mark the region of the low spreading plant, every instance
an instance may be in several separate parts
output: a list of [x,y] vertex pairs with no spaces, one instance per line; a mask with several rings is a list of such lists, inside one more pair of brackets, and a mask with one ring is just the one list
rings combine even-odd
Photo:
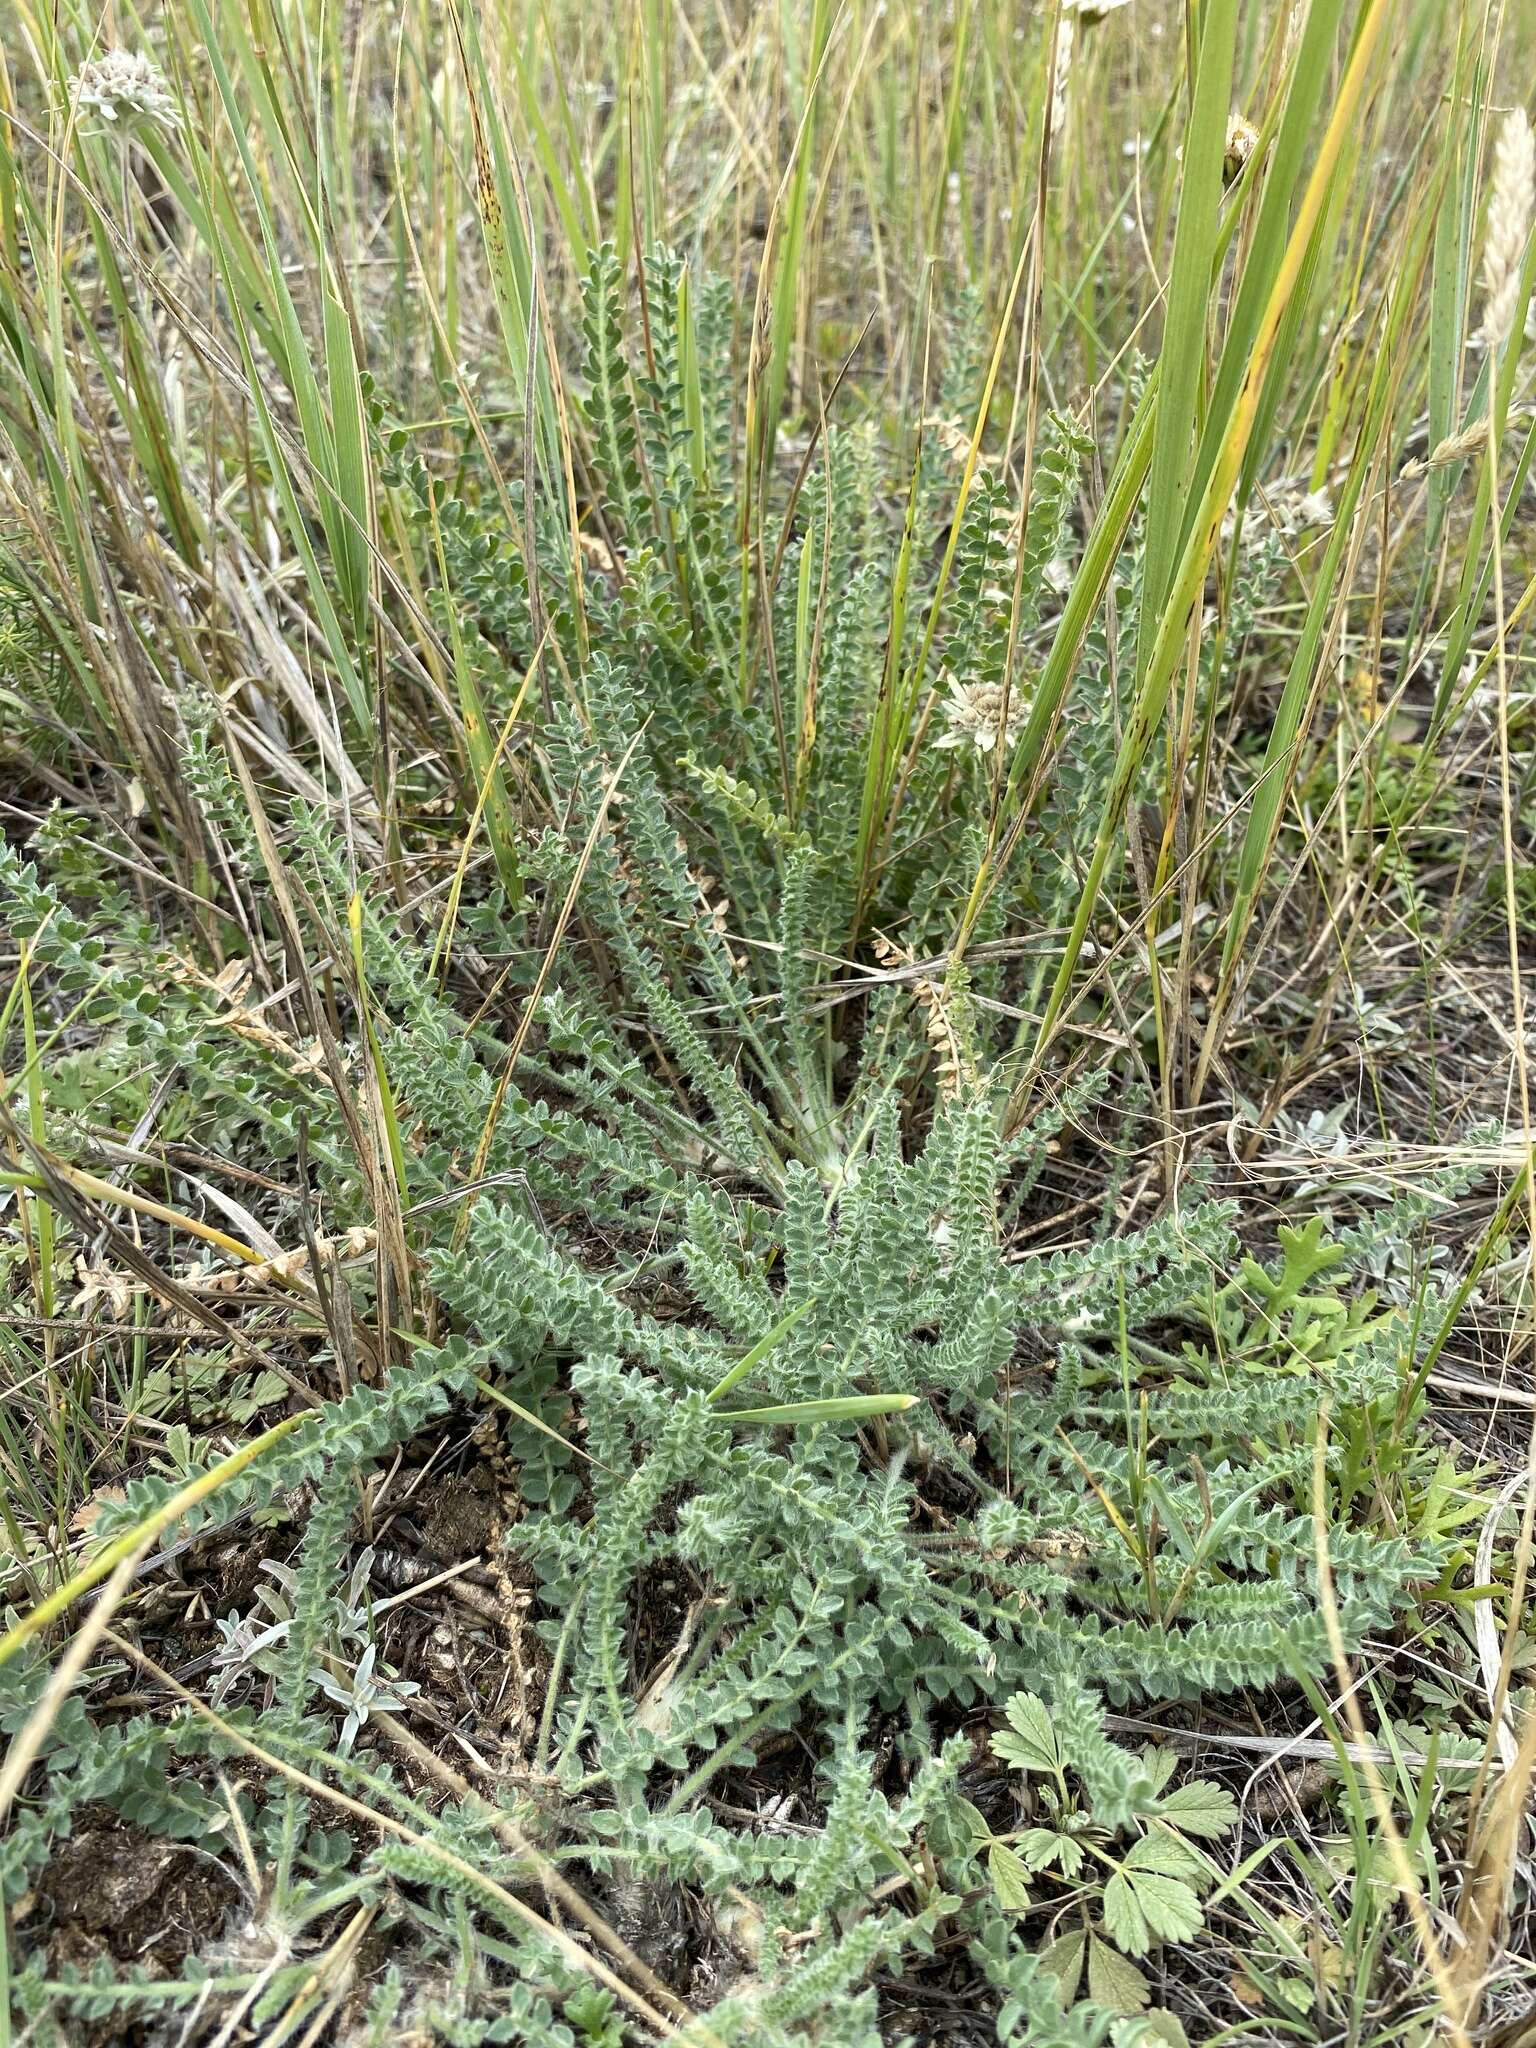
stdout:
[[[1454,1554],[1439,1532],[1404,1533],[1370,1477],[1373,1444],[1411,1432],[1441,1300],[1428,1280],[1385,1303],[1357,1284],[1384,1244],[1411,1251],[1438,1194],[1428,1187],[1328,1235],[1317,1218],[1253,1247],[1198,1175],[1147,1222],[1122,1160],[1077,1241],[1040,1248],[1048,1186],[1100,1109],[1103,1079],[1022,1088],[1016,1021],[1042,993],[1028,934],[1061,921],[1079,889],[1073,837],[1111,772],[1113,647],[1090,635],[1060,776],[958,955],[949,940],[982,860],[1017,672],[1059,599],[1081,441],[1044,419],[1025,533],[985,470],[960,505],[955,464],[930,448],[907,483],[909,530],[894,553],[883,521],[892,483],[872,434],[828,430],[742,594],[723,297],[662,250],[648,261],[646,355],[633,353],[615,258],[598,250],[585,295],[593,548],[572,553],[557,505],[493,492],[470,435],[424,449],[373,392],[370,425],[394,511],[431,536],[490,858],[465,843],[442,902],[360,883],[359,847],[306,802],[262,820],[233,775],[216,706],[185,704],[185,775],[228,890],[210,929],[230,950],[235,904],[299,975],[294,1001],[259,1000],[209,959],[209,929],[134,905],[62,818],[43,832],[40,867],[0,854],[10,924],[55,1015],[100,1045],[113,1091],[142,1071],[174,1076],[177,1133],[260,1174],[269,1247],[249,1246],[254,1313],[238,1324],[239,1273],[211,1250],[172,1277],[205,1363],[283,1366],[302,1388],[348,1387],[178,1525],[199,1538],[252,1512],[295,1531],[297,1559],[209,1638],[217,1714],[63,1711],[0,1854],[14,1907],[89,1806],[110,1806],[152,1836],[213,1844],[243,1871],[242,1935],[169,1979],[58,1976],[21,1932],[14,1993],[39,2042],[140,2008],[179,2014],[213,1998],[254,2028],[289,2015],[344,1914],[376,1916],[393,1956],[354,2003],[355,2038],[610,2043],[628,2023],[612,1984],[530,1897],[568,1880],[624,1925],[634,1896],[689,1900],[695,1926],[661,1972],[696,2042],[874,2044],[879,1972],[958,1944],[997,1990],[1003,2041],[1166,2040],[1146,1971],[1197,1927],[1235,1811],[1223,1790],[1111,1738],[1105,1710],[1284,1686],[1394,1627]],[[522,1575],[534,1693],[522,1752],[440,1802],[397,1765],[418,1685],[374,1634],[365,1538],[387,1471],[474,1406],[504,1483],[496,1567]],[[17,1188],[68,1217],[98,1134],[64,1102]],[[139,1528],[222,1454],[184,1433],[171,1464],[98,1505],[92,1540]],[[523,829],[496,748],[533,675],[549,698],[527,742]],[[972,1781],[990,1748],[1021,1771],[1028,1814],[982,1819]],[[153,1283],[115,1235],[82,1283],[136,1305]],[[23,1727],[47,1675],[30,1650],[0,1667],[7,1730]],[[325,1785],[383,1817],[377,1830],[325,1827]],[[1132,637],[1143,541],[1134,534],[1114,573]],[[1137,1104],[1121,1101],[1118,1143],[1128,1158]],[[768,1801],[780,1767],[793,1825]]]

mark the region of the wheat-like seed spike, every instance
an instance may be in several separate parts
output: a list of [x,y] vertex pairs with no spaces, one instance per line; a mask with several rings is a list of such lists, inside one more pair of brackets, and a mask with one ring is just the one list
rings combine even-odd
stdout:
[[1505,116],[1495,147],[1491,194],[1485,231],[1483,274],[1486,293],[1482,329],[1484,341],[1492,351],[1507,341],[1513,324],[1521,267],[1536,197],[1536,137],[1525,109],[1516,107]]

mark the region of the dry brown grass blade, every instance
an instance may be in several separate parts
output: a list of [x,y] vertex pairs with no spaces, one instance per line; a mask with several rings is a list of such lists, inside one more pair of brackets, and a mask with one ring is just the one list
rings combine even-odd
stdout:
[[[351,953],[286,868],[249,768],[231,735],[225,751],[241,787],[272,890],[273,906],[287,945],[311,1027],[320,1046],[325,1068],[372,1196],[380,1296],[377,1345],[381,1363],[386,1361],[394,1341],[390,1331],[405,1319],[412,1296],[411,1267],[403,1217],[402,1194],[389,1167],[389,1148],[381,1105],[372,1079],[364,1108],[351,1085],[322,999],[301,967],[306,955],[295,892],[302,896],[312,928],[324,934],[331,962],[344,971]],[[364,997],[355,991],[361,1015]]]
[[[54,1163],[0,1102],[0,1135],[35,1167],[51,1205],[75,1225],[85,1243],[104,1233],[112,1260],[133,1274],[153,1296],[180,1312],[192,1327],[202,1327],[250,1364],[277,1375],[309,1405],[320,1406],[322,1397],[274,1353],[250,1337],[237,1321],[224,1322],[204,1297],[159,1268],[132,1236],[121,1229],[106,1210],[82,1193],[73,1181],[54,1171]],[[114,1201],[122,1193],[113,1188]]]
[[1452,1961],[1453,1983],[1460,1994],[1457,2015],[1463,2029],[1476,2025],[1479,2018],[1492,1958],[1508,1918],[1515,1863],[1526,1817],[1527,1795],[1536,1766],[1536,1714],[1528,1717],[1512,1764],[1486,1795],[1479,1808],[1468,1856],[1468,1870],[1457,1918],[1466,1940]]

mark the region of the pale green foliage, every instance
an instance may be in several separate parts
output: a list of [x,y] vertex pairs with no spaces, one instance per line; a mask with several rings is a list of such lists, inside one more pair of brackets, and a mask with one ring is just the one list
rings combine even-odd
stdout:
[[[544,1690],[527,1793],[493,1786],[484,1798],[614,1908],[638,1885],[686,1896],[732,1968],[712,1982],[711,2030],[722,2043],[872,2047],[881,2038],[871,1977],[961,1933],[997,1996],[1002,2039],[1134,2047],[1140,1957],[1193,1934],[1232,1810],[1224,1790],[1110,1739],[1103,1707],[1224,1695],[1326,1667],[1312,1490],[1318,1474],[1344,1641],[1386,1628],[1445,1567],[1452,1544],[1393,1525],[1361,1479],[1413,1379],[1434,1297],[1382,1307],[1356,1281],[1383,1242],[1411,1246],[1427,1207],[1412,1200],[1356,1231],[1283,1226],[1272,1254],[1240,1240],[1235,1210],[1189,1182],[1178,1208],[1124,1223],[1110,1166],[1101,1225],[1059,1250],[1019,1225],[1042,1204],[1047,1161],[1098,1113],[1102,1076],[1010,1128],[1015,1035],[1041,970],[1001,940],[1055,924],[1079,884],[1071,836],[1101,794],[1115,745],[1111,676],[1133,654],[1141,537],[1116,567],[1120,645],[1090,637],[1070,753],[1035,834],[978,920],[970,966],[940,964],[985,843],[991,789],[984,757],[915,738],[860,895],[863,762],[916,653],[924,603],[901,604],[884,515],[901,477],[868,431],[828,429],[773,558],[742,565],[730,454],[729,307],[666,249],[646,259],[643,344],[616,255],[598,247],[588,264],[582,408],[604,547],[572,552],[551,499],[492,491],[458,417],[451,492],[373,391],[369,418],[400,519],[432,539],[432,617],[457,627],[463,695],[499,723],[546,626],[562,687],[537,714],[532,832],[467,889],[455,940],[493,998],[465,1000],[417,903],[360,878],[356,847],[314,802],[282,806],[276,821],[298,931],[278,926],[258,840],[200,704],[188,702],[187,782],[241,909],[273,950],[306,947],[344,1074],[379,1056],[396,1110],[412,1280],[398,1364],[320,1412],[183,1526],[190,1535],[245,1513],[300,1520],[280,1611],[227,1617],[220,1698],[274,1754],[408,1819],[420,1840],[330,1841],[289,1785],[238,1796],[289,1936],[358,1903],[407,1918],[413,2021],[442,2041],[610,2044],[623,2036],[612,1998],[474,1878],[537,1889],[480,1800],[430,1807],[396,1779],[377,1728],[416,1683],[382,1663],[357,1555],[360,1494],[427,1429],[450,1436],[480,1381],[513,1404],[499,1444],[518,1481],[506,1546],[528,1585]],[[0,889],[52,1002],[138,1069],[175,1076],[177,1128],[263,1177],[276,1236],[377,1221],[350,1117],[324,1069],[275,1032],[235,1032],[210,976],[186,970],[204,935],[150,919],[102,869],[78,830],[55,821],[29,861],[0,850]],[[1002,478],[983,469],[964,511],[935,647],[947,678],[1028,696],[1071,538],[1083,444],[1045,417],[1021,561]],[[73,1704],[0,1856],[8,1896],[22,1893],[89,1800],[174,1840],[219,1828],[206,1767],[229,1749],[204,1723],[96,1725]],[[21,1953],[19,2007],[75,2021],[239,1991],[233,1966],[163,1984],[54,1985]],[[1046,1787],[1027,1827],[992,1830],[965,1797],[965,1720],[1000,1710],[997,1755]],[[957,480],[930,452],[915,483],[914,592],[932,601]],[[96,1527],[132,1527],[218,1454],[183,1431]],[[1075,1951],[1045,1950],[1015,1923],[1042,1886],[1103,1883]],[[808,1823],[779,1831],[742,1806],[774,1744],[805,1758]],[[45,1672],[19,1658],[0,1675],[6,1728],[21,1727]],[[355,896],[370,1029],[334,948]],[[332,1324],[310,1316],[294,1347],[317,1377],[336,1371]],[[379,1317],[371,1266],[340,1282],[354,1317]],[[388,2039],[405,1995],[382,1977],[367,2024]],[[548,978],[540,962],[569,891],[575,919]],[[279,1970],[252,2013],[263,2024],[301,1980]],[[888,933],[893,971],[867,981],[869,931]]]
[[[880,1962],[927,1942],[981,1856],[1001,1913],[1017,1912],[1049,1874],[1081,1884],[1089,1844],[1111,1859],[1080,1974],[1097,2009],[1130,1999],[1127,1962],[1196,1929],[1213,1845],[1232,1819],[1226,1794],[1109,1740],[1098,1700],[1182,1698],[1272,1683],[1297,1661],[1325,1665],[1308,1488],[1320,1391],[1345,1430],[1397,1396],[1413,1346],[1412,1317],[1339,1292],[1365,1241],[1326,1243],[1318,1226],[1283,1233],[1277,1260],[1243,1254],[1227,1207],[1211,1202],[1075,1250],[1011,1258],[1003,1219],[1063,1124],[1091,1112],[1093,1089],[1005,1142],[982,1012],[970,1019],[980,1077],[906,1129],[896,1090],[927,1044],[910,999],[876,1002],[856,1064],[808,1027],[804,926],[818,871],[809,847],[789,855],[777,973],[792,997],[778,1012],[745,1001],[744,970],[697,912],[655,758],[641,751],[621,814],[597,847],[582,901],[678,1077],[667,1091],[574,976],[546,999],[542,1041],[504,1097],[487,1170],[528,1177],[542,1222],[515,1185],[480,1194],[456,1243],[457,1205],[424,1211],[418,1230],[439,1314],[459,1333],[375,1390],[360,1388],[212,1507],[220,1519],[311,1474],[319,1482],[271,1671],[278,1689],[261,1738],[296,1759],[327,1749],[324,1718],[340,1708],[371,1778],[370,1666],[334,1589],[345,1581],[358,1479],[479,1373],[586,1455],[512,1419],[503,1435],[525,1505],[511,1541],[536,1580],[535,1626],[548,1645],[547,1765],[565,1800],[566,1847],[602,1884],[662,1880],[724,1908],[739,1894],[797,1942],[764,1949],[751,2001],[719,2008],[724,2040],[795,2039]],[[376,1026],[410,1136],[414,1196],[445,1192],[488,1112],[505,1049],[485,1022],[467,1033],[402,924],[367,911]],[[1337,1494],[1330,1549],[1346,1639],[1387,1624],[1442,1553],[1360,1522]],[[997,1753],[1049,1787],[1055,1806],[1011,1841],[968,1833],[952,1717],[995,1700],[1007,1707]],[[825,1814],[819,1835],[761,1833],[719,1815],[705,1797],[791,1730],[818,1754]],[[95,1002],[227,1078],[230,1060],[113,966]],[[857,1395],[914,1396],[906,1414],[776,1431],[733,1423],[729,1410]],[[636,1667],[635,1616],[650,1587],[687,1584],[700,1604],[663,1676]],[[33,873],[12,862],[8,881],[64,971],[109,958]],[[603,773],[596,751],[569,720],[551,734],[575,795],[570,835],[581,837]],[[860,1903],[928,1840],[946,1889],[867,1916]],[[292,845],[322,892],[344,884],[336,850],[311,816],[294,814]],[[366,1869],[441,1891],[443,1874],[395,1845],[373,1853]],[[898,1797],[871,1784],[871,1730],[889,1729],[908,1788]],[[13,1887],[52,1838],[40,1813],[9,1844]],[[179,1476],[135,1483],[103,1527],[150,1510]],[[616,671],[594,662],[590,684],[617,733],[626,703]],[[661,1271],[693,1298],[688,1315],[655,1313],[647,1280]],[[434,1840],[464,1826],[483,1857],[485,1835],[467,1815],[433,1820]],[[1011,1977],[978,1907],[977,1953]],[[870,2040],[853,1998],[841,2039]],[[61,1817],[76,1796],[59,1768],[52,1797]]]

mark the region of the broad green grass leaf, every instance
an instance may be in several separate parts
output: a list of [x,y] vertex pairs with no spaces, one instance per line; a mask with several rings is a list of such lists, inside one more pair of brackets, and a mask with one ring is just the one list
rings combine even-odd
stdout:
[[739,1383],[764,1359],[817,1302],[817,1296],[811,1295],[797,1305],[777,1323],[733,1365],[709,1393],[707,1399],[712,1402]]
[[905,1411],[916,1405],[919,1397],[911,1395],[886,1394],[813,1400],[742,1410],[719,1411],[724,1422],[770,1425],[858,1420]]
[[[1297,187],[1317,110],[1333,71],[1343,0],[1315,0],[1305,13],[1287,97],[1266,163],[1258,216],[1232,306],[1191,483],[1190,519],[1219,454],[1221,441],[1238,397],[1248,353],[1259,328],[1266,300],[1284,252]],[[1270,389],[1260,409],[1261,419],[1273,409],[1274,391]],[[1244,469],[1240,497],[1247,497],[1252,457]],[[1266,436],[1255,435],[1255,449],[1263,448]]]
[[328,292],[324,299],[323,332],[330,417],[330,453],[332,468],[322,506],[330,538],[332,557],[354,634],[360,642],[366,634],[369,596],[369,542],[372,519],[370,474],[367,457],[363,399],[350,321],[341,302]]
[[1194,444],[1194,429],[1210,310],[1210,282],[1219,224],[1226,118],[1230,105],[1237,13],[1236,0],[1210,0],[1204,11],[1193,104],[1186,134],[1181,192],[1164,328],[1159,397],[1147,497],[1142,601],[1137,640],[1137,677],[1146,675],[1161,613],[1176,562],[1187,505],[1187,485]]
[[771,341],[765,381],[764,467],[770,463],[788,384],[790,361],[795,332],[809,200],[822,65],[835,15],[829,0],[815,0],[804,77],[805,98],[787,194],[780,194],[784,202],[773,287],[771,294]]
[[1184,655],[1187,623],[1203,582],[1222,517],[1248,448],[1283,315],[1300,276],[1314,230],[1331,193],[1334,176],[1367,83],[1376,46],[1389,13],[1385,0],[1371,0],[1302,202],[1258,324],[1243,381],[1160,618],[1156,642],[1121,741],[1077,909],[1037,1035],[1032,1065],[1038,1064],[1066,1003],[1103,880],[1146,753],[1162,721],[1176,668]]

